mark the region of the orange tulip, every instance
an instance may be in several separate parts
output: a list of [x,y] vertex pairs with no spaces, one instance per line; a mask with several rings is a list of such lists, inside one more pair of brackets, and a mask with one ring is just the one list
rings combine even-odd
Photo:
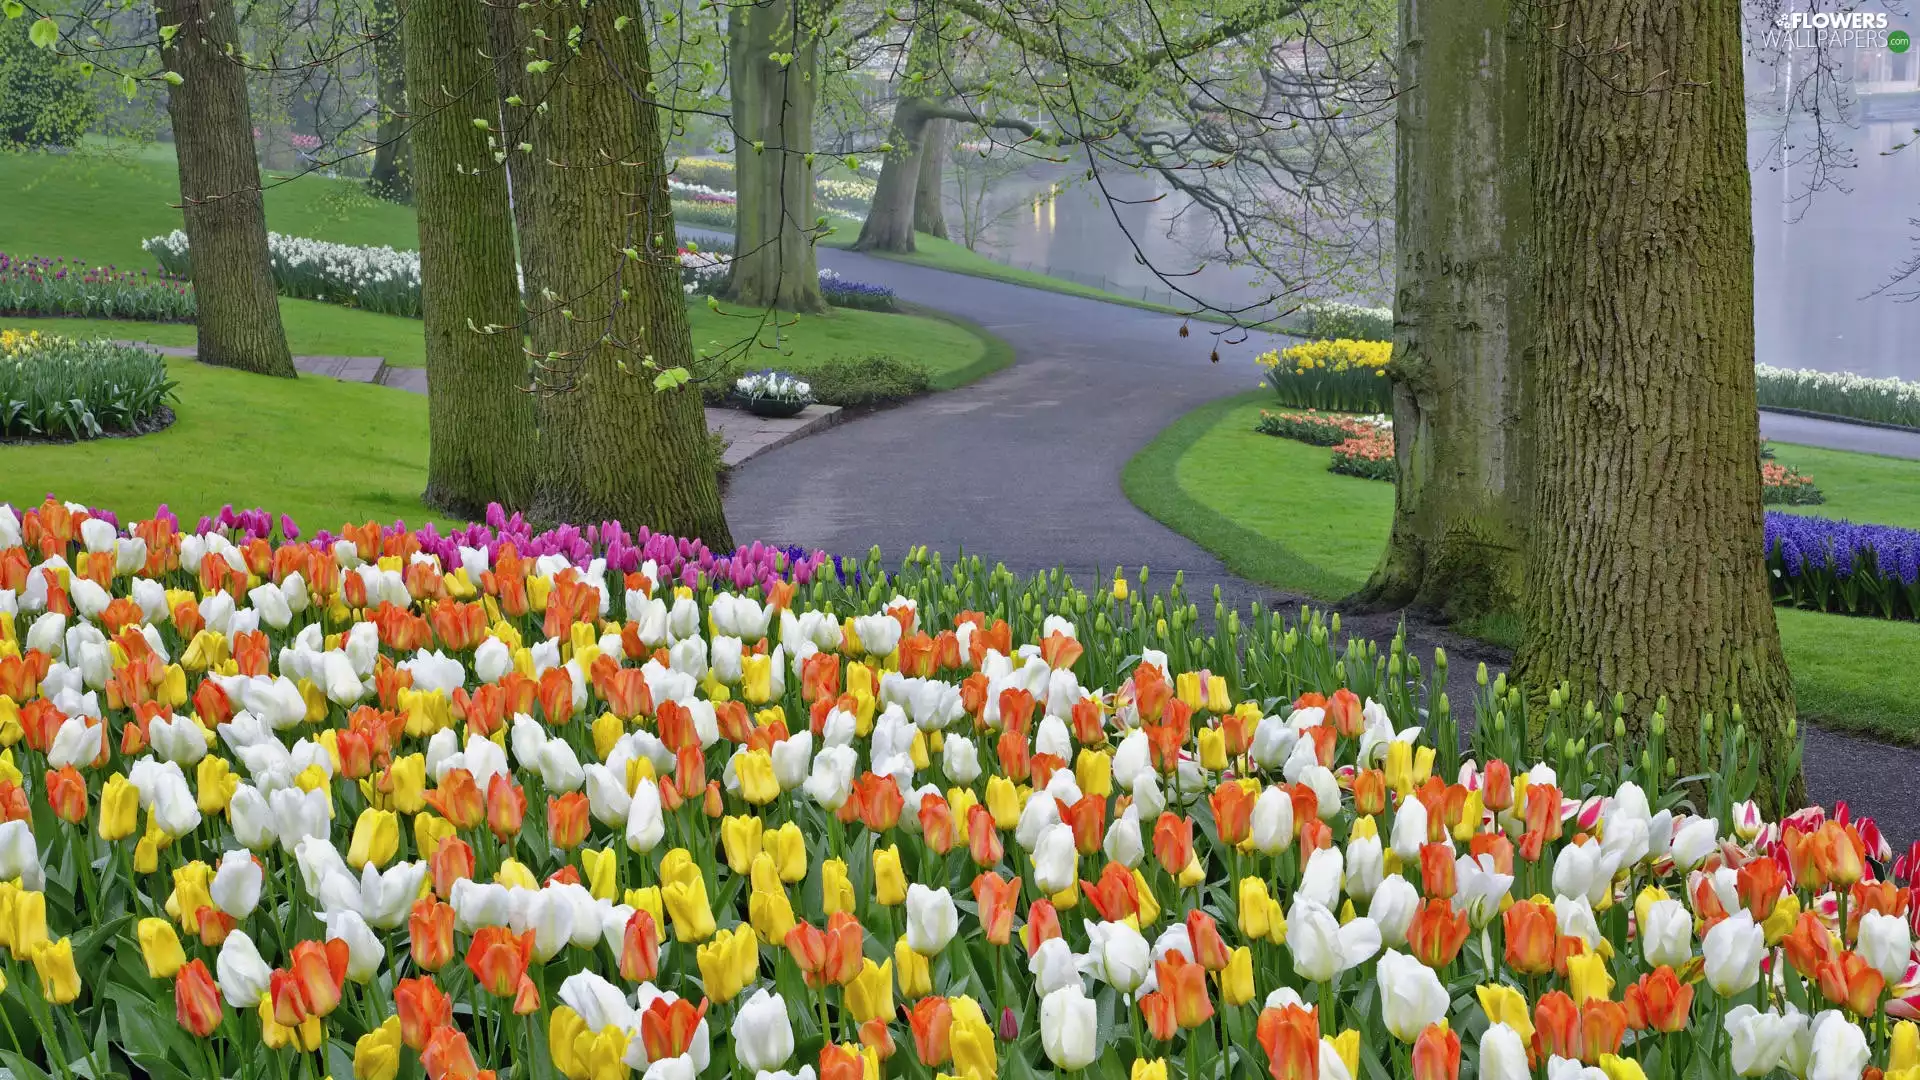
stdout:
[[525,791],[505,774],[495,774],[489,782],[487,794],[487,820],[490,830],[503,842],[518,836],[523,823],[527,800]]
[[856,782],[857,794],[861,809],[861,818],[869,829],[875,832],[882,832],[896,826],[905,802],[893,777],[866,773]]
[[1296,783],[1287,789],[1293,808],[1293,820],[1296,831],[1303,827],[1307,822],[1318,820],[1319,801],[1317,794],[1311,786],[1303,783]]
[[1173,999],[1164,989],[1141,995],[1138,1002],[1148,1033],[1155,1039],[1164,1041],[1173,1039],[1179,1029]]
[[271,972],[269,982],[269,997],[275,1022],[286,1027],[298,1027],[308,1019],[309,1014],[300,985],[292,972],[285,969],[276,969]]
[[864,929],[854,916],[846,912],[835,912],[830,916],[825,934],[825,962],[821,970],[828,982],[844,986],[858,977],[862,968]]
[[453,958],[455,912],[449,904],[429,898],[424,898],[415,902],[409,917],[409,930],[412,956],[417,966],[426,971],[437,971]]
[[1409,948],[1412,955],[1430,968],[1439,969],[1446,967],[1457,957],[1470,931],[1470,923],[1465,911],[1456,911],[1449,900],[1434,897],[1417,911],[1407,930]]
[[1751,860],[1739,868],[1736,887],[1739,897],[1756,922],[1764,922],[1787,886],[1786,876],[1777,863],[1770,858],[1763,857]]
[[1013,919],[1020,894],[1021,878],[1016,876],[1009,882],[993,872],[982,872],[976,876],[972,885],[984,938],[992,945],[1004,945],[1010,942]]
[[929,792],[922,797],[916,814],[923,838],[929,848],[939,855],[944,856],[950,852],[956,843],[957,829],[950,805],[945,798],[934,792]]
[[1278,1008],[1267,1008],[1260,1013],[1256,1026],[1256,1040],[1269,1057],[1269,1071],[1275,1080],[1318,1080],[1320,1041],[1317,1010],[1288,1005]]
[[1083,698],[1072,705],[1071,722],[1075,742],[1080,745],[1096,747],[1104,744],[1107,740],[1104,717],[1099,702],[1091,698]]
[[1834,885],[1845,888],[1861,880],[1864,873],[1865,845],[1857,831],[1849,825],[1830,820],[1820,826],[1813,838],[1813,857],[1823,876]]
[[489,926],[479,928],[474,935],[465,959],[466,965],[475,977],[477,984],[495,997],[510,998],[515,995],[531,961],[534,944],[534,933],[530,930],[517,937],[506,927]]
[[833,1043],[828,1043],[822,1046],[820,1053],[818,1075],[819,1080],[864,1080],[866,1075],[864,1059],[857,1049]]
[[[434,1029],[420,1052],[422,1065],[431,1080],[476,1080],[480,1074],[466,1035],[448,1022]],[[356,575],[348,580],[357,580]]]
[[1117,922],[1138,914],[1139,897],[1137,880],[1131,871],[1119,863],[1109,862],[1103,869],[1097,882],[1081,881],[1081,890],[1089,899],[1103,920]]
[[1832,935],[1812,911],[1802,913],[1792,929],[1782,942],[1789,962],[1804,978],[1817,978],[1821,969],[1836,958],[1837,948]]
[[1507,966],[1522,975],[1539,975],[1554,970],[1559,933],[1556,920],[1552,911],[1544,905],[1529,901],[1517,901],[1502,914],[1505,936],[1505,959]]
[[570,850],[583,843],[590,827],[589,800],[582,791],[573,791],[557,797],[548,796],[547,818],[549,838],[553,845],[563,850]]
[[460,880],[472,878],[475,868],[474,850],[464,841],[456,837],[447,839],[439,843],[428,859],[434,893],[443,898],[450,898],[455,883]]
[[1227,781],[1218,786],[1209,798],[1220,842],[1225,845],[1237,845],[1248,839],[1255,797],[1247,791],[1246,787],[1236,781]]
[[1375,816],[1384,813],[1387,803],[1387,791],[1385,773],[1379,769],[1366,769],[1355,774],[1353,787],[1355,812],[1363,816]]
[[1561,792],[1554,785],[1529,785],[1526,792],[1525,821],[1526,829],[1519,846],[1519,855],[1529,863],[1539,859],[1546,843],[1559,839],[1562,833],[1561,820]]
[[987,806],[975,803],[967,812],[967,833],[970,856],[977,866],[983,869],[990,869],[1000,862],[1004,854],[1004,844],[996,828],[991,810]]
[[1429,898],[1451,899],[1456,890],[1455,852],[1449,845],[1436,843],[1421,845],[1419,860],[1422,882],[1422,893]]
[[46,776],[46,790],[48,802],[57,818],[70,823],[83,823],[88,817],[88,795],[86,782],[78,771],[68,764],[57,771],[47,771]]
[[1652,1029],[1665,1033],[1674,1033],[1685,1030],[1694,993],[1693,985],[1681,982],[1671,966],[1661,965],[1654,972],[1644,975],[1636,982],[1627,986],[1624,995],[1629,1027],[1637,1031]]
[[1021,932],[1022,942],[1031,957],[1046,941],[1063,936],[1061,926],[1056,908],[1049,900],[1035,900],[1028,909],[1027,922]]
[[687,1052],[708,1007],[708,1001],[703,998],[697,1006],[684,998],[669,1002],[663,997],[653,999],[640,1017],[642,1038],[649,1059],[655,1061],[677,1057]]
[[1535,1057],[1542,1059],[1552,1056],[1575,1058],[1581,1057],[1580,1009],[1569,995],[1559,990],[1551,990],[1541,996],[1535,1006]]
[[1155,855],[1161,866],[1168,874],[1177,876],[1194,860],[1193,832],[1192,819],[1164,811],[1155,823],[1152,842]]
[[[290,974],[300,993],[306,1015],[325,1017],[339,1004],[345,979],[348,956],[348,944],[342,939],[332,939],[323,944],[313,941],[303,941],[294,945],[290,955]],[[283,1020],[285,1026],[298,1026]],[[276,1000],[276,1013],[280,1006]]]
[[930,1069],[946,1064],[952,1057],[950,1036],[953,1019],[951,1005],[946,997],[928,996],[917,1001],[908,1012],[908,1021],[914,1042],[916,1055],[922,1065]]
[[1105,835],[1107,801],[1104,797],[1093,795],[1085,795],[1071,805],[1056,800],[1061,821],[1071,827],[1074,835],[1076,850],[1083,855],[1092,855],[1101,851]]
[[564,725],[571,717],[574,709],[573,698],[574,688],[571,675],[565,668],[555,667],[542,672],[537,682],[537,695],[541,710],[542,717],[549,726],[558,727]]
[[1040,646],[1042,659],[1051,669],[1058,670],[1072,667],[1084,652],[1084,647],[1076,640],[1056,630],[1041,641]]
[[1843,1006],[1863,1018],[1873,1016],[1878,1010],[1880,994],[1885,988],[1885,977],[1869,965],[1857,952],[1844,951],[1820,966],[1816,977],[1822,992],[1831,1003]]
[[1627,1025],[1625,1006],[1618,1002],[1595,999],[1580,1008],[1580,1059],[1586,1064],[1597,1065],[1602,1055],[1617,1054],[1622,1044]]
[[1171,952],[1155,964],[1160,992],[1171,1000],[1176,1024],[1183,1029],[1197,1028],[1213,1017],[1214,1011],[1207,989],[1206,970],[1200,963],[1186,960],[1179,952]]
[[486,797],[478,787],[470,771],[464,768],[453,768],[447,772],[435,789],[425,792],[424,798],[436,811],[460,829],[469,829],[478,826],[487,816],[488,805]]
[[434,1030],[452,1022],[452,1001],[430,977],[401,979],[396,985],[394,994],[397,1015],[401,1021],[403,1043],[417,1052],[425,1048]]
[[660,947],[658,929],[650,912],[637,909],[627,922],[623,934],[619,970],[623,978],[636,983],[652,981],[657,976]]
[[1441,1023],[1427,1026],[1417,1037],[1411,1052],[1411,1058],[1414,1080],[1458,1080],[1461,1056],[1461,1044],[1458,1034]]
[[1210,973],[1224,970],[1230,962],[1231,950],[1224,940],[1213,917],[1199,908],[1189,910],[1186,920],[1190,944],[1197,963]]
[[205,1038],[218,1028],[223,1018],[223,1007],[221,997],[204,961],[195,958],[179,969],[175,977],[176,1019],[182,1028],[201,1038]]

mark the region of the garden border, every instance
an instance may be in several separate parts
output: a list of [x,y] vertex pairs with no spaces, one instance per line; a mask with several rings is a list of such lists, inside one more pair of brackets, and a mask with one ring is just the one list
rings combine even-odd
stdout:
[[1758,411],[1848,424],[1852,425],[1906,433],[1920,433],[1920,427],[1916,427],[1812,410],[1787,407],[1760,405]]

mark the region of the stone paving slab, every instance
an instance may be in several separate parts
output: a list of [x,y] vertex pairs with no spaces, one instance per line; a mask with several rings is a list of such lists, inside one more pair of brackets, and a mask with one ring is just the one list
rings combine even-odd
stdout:
[[751,459],[794,440],[835,425],[844,418],[843,410],[836,406],[814,404],[792,418],[780,419],[759,417],[743,410],[707,408],[705,412],[708,429],[720,434],[729,441],[722,460],[728,467],[736,467]]

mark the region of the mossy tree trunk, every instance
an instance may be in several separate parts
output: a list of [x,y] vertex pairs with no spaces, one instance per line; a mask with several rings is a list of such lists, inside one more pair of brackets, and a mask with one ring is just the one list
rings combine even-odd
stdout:
[[891,148],[885,156],[866,218],[854,246],[854,250],[911,253],[915,251],[915,231],[924,134],[935,121],[927,117],[923,99],[903,96],[896,104],[888,139]]
[[1537,465],[1524,607],[1527,627],[1515,670],[1536,693],[1565,680],[1578,700],[1624,694],[1635,728],[1643,728],[1660,694],[1670,696],[1669,741],[1682,774],[1698,769],[1694,735],[1705,712],[1724,720],[1737,703],[1768,767],[1782,768],[1795,703],[1763,570],[1754,365],[1753,259],[1738,0],[1571,0],[1556,7],[1540,46],[1533,114],[1539,319],[1528,393]]
[[1456,621],[1515,612],[1523,582],[1528,455],[1520,405],[1522,359],[1530,330],[1526,243],[1530,215],[1526,126],[1530,67],[1524,4],[1502,0],[1401,0],[1396,232],[1398,249],[1394,345],[1394,425],[1398,474],[1394,525],[1386,548],[1359,601],[1372,607],[1417,607]]
[[528,78],[531,99],[543,102],[544,113],[525,132],[532,149],[514,156],[517,198],[523,202],[529,227],[522,239],[538,385],[536,412],[541,446],[532,514],[540,520],[588,523],[611,520],[702,539],[716,548],[731,548],[699,392],[691,385],[656,391],[655,372],[692,369],[694,361],[675,245],[657,103],[643,92],[652,78],[646,37],[647,9],[637,0],[611,0],[582,7],[570,0],[537,0],[522,9],[535,28],[536,58],[552,65]]
[[406,15],[406,81],[415,88],[413,181],[417,196],[426,369],[429,388],[429,457],[425,502],[459,516],[478,520],[492,501],[516,511],[530,503],[538,453],[521,324],[523,316],[516,275],[516,254],[505,167],[494,161],[487,131],[472,123],[477,118],[497,122],[496,77],[488,53],[490,9],[472,0],[412,0]]
[[828,308],[819,289],[815,244],[817,234],[813,195],[813,117],[818,91],[818,17],[808,0],[770,0],[731,8],[729,15],[729,79],[736,159],[736,250],[726,296],[737,303],[795,311],[823,312]]
[[377,93],[376,143],[368,181],[369,190],[378,197],[405,203],[413,200],[411,149],[407,87],[406,22],[421,24],[399,10],[396,0],[374,0],[369,29],[375,36],[372,47]]
[[934,119],[929,121],[920,138],[917,189],[914,202],[914,230],[944,240],[950,239],[950,235],[944,213],[944,167],[953,133],[954,122],[944,119]]
[[197,304],[197,356],[203,363],[284,377],[295,377],[271,273],[263,201],[244,72],[236,56],[238,32],[230,0],[155,0],[155,17],[160,25],[178,27],[162,50],[162,64],[182,78],[167,95]]

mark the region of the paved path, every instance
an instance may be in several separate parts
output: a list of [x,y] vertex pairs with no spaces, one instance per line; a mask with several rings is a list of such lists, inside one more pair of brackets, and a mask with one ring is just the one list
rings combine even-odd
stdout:
[[[858,280],[887,284],[903,299],[974,319],[1015,347],[1017,363],[976,383],[864,418],[766,454],[732,474],[726,506],[736,535],[855,553],[877,544],[891,556],[922,543],[949,554],[965,549],[1025,572],[1061,565],[1079,574],[1110,573],[1112,565],[1146,563],[1161,573],[1182,568],[1201,597],[1216,583],[1237,603],[1295,599],[1232,576],[1211,554],[1136,509],[1120,491],[1119,472],[1132,455],[1180,416],[1206,401],[1255,386],[1252,357],[1285,339],[1265,334],[1219,337],[1213,324],[1192,323],[1184,339],[1178,317],[947,273],[843,251],[822,250],[821,263]],[[1812,796],[1828,805],[1841,798],[1879,821],[1897,846],[1920,837],[1920,752],[1808,727],[1805,767]],[[1920,435],[1765,413],[1762,425],[1772,439],[1920,457]],[[1443,634],[1422,634],[1421,651],[1447,643],[1456,680],[1470,680],[1478,645]],[[1454,701],[1471,701],[1469,686],[1452,687]]]

